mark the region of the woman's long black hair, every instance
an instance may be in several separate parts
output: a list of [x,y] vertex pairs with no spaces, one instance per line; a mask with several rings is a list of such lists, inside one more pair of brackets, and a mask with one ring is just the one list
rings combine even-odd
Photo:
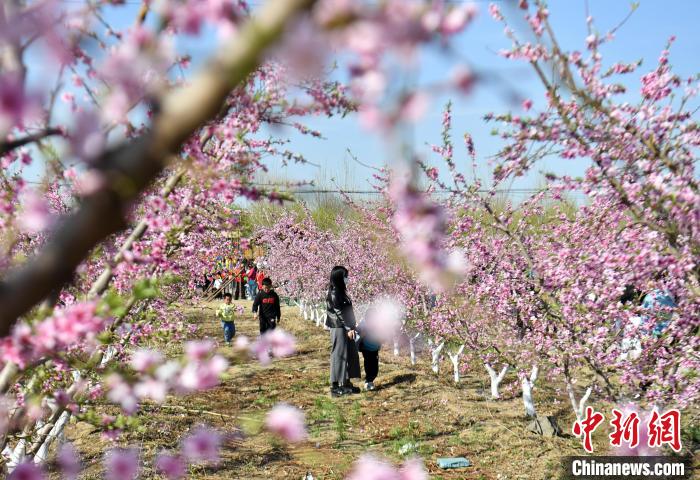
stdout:
[[335,266],[332,270],[330,275],[330,279],[329,290],[333,288],[340,292],[346,292],[346,287],[344,277],[348,275],[348,270],[342,266]]

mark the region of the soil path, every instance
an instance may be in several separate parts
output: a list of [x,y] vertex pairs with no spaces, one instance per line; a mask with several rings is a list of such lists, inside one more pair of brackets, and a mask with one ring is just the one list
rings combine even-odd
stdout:
[[[521,401],[517,396],[516,380],[512,374],[503,385],[504,400],[492,401],[486,397],[487,375],[476,364],[457,386],[452,381],[449,361],[443,363],[438,377],[429,370],[429,357],[421,354],[417,366],[411,366],[405,351],[396,358],[388,347],[380,352],[380,373],[376,382],[377,390],[337,399],[330,398],[328,385],[329,353],[329,333],[300,317],[298,308],[284,306],[281,327],[295,334],[298,344],[298,354],[264,366],[254,361],[237,362],[231,347],[220,346],[219,351],[231,359],[232,364],[221,387],[195,395],[169,398],[164,406],[148,405],[139,416],[141,427],[126,434],[119,444],[141,446],[146,465],[141,478],[158,478],[148,466],[156,451],[176,448],[180,437],[196,424],[206,423],[232,434],[224,449],[221,462],[215,467],[193,467],[190,478],[302,479],[308,471],[318,480],[342,479],[362,452],[372,451],[398,461],[416,454],[423,457],[432,479],[541,479],[558,477],[561,456],[581,452],[577,440],[570,437],[546,439],[527,431]],[[310,436],[308,442],[288,447],[266,432],[258,433],[265,413],[278,402],[286,402],[305,410]],[[85,478],[95,478],[100,473],[102,453],[108,445],[87,423],[70,425],[66,437],[74,441],[89,466]],[[186,309],[190,321],[199,325],[195,337],[223,340],[220,324],[214,317],[214,302]],[[572,417],[567,406],[549,401],[554,392],[538,386],[535,392],[542,414],[556,414],[563,429],[568,431]],[[442,456],[465,456],[475,464],[471,468],[447,471],[437,468],[436,459]],[[257,323],[249,313],[236,321],[237,334],[254,339],[258,332]],[[182,345],[167,345],[166,349],[173,353],[180,351]],[[238,301],[248,313],[251,301]],[[252,434],[235,439],[240,430]]]

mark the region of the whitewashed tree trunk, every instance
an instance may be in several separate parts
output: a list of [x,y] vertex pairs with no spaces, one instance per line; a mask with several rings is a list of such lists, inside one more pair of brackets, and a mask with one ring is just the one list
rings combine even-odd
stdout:
[[536,410],[532,394],[538,374],[538,367],[536,364],[532,369],[531,373],[529,377],[523,376],[521,383],[522,385],[523,402],[527,416],[532,417],[536,417]]
[[397,337],[395,337],[393,341],[393,352],[394,356],[398,356],[400,352],[399,351],[399,338]]
[[588,387],[581,398],[579,399],[576,398],[576,394],[571,379],[567,378],[566,381],[566,386],[569,398],[573,409],[578,421],[582,421],[584,418],[584,413],[587,402],[592,392],[592,387]]
[[7,470],[10,474],[16,467],[19,464],[24,460],[27,443],[26,439],[22,437],[18,442],[14,449],[11,450],[7,463]]
[[489,375],[491,384],[491,399],[500,399],[499,387],[505,376],[509,368],[506,364],[498,374],[495,370],[487,361],[484,365]]
[[319,305],[317,305],[316,308],[315,313],[316,311],[316,326],[321,326],[323,323],[323,312]]
[[54,425],[50,433],[34,457],[33,461],[38,464],[46,462],[48,459],[48,455],[49,449],[54,440],[58,439],[62,435],[63,431],[71,416],[70,412],[64,411]]
[[416,356],[415,345],[417,340],[420,336],[422,334],[418,333],[409,337],[409,343],[410,359],[411,365],[416,365]]
[[308,306],[306,302],[304,302],[303,308],[302,312],[304,320],[308,320],[309,319],[308,310]]
[[431,348],[431,356],[432,360],[431,365],[432,371],[437,374],[439,371],[439,363],[441,352],[444,347],[445,343],[444,341],[439,344],[435,345]]
[[448,352],[448,355],[453,365],[454,381],[455,383],[459,383],[460,379],[459,366],[459,358],[464,350],[465,346],[463,343],[457,350],[456,352]]
[[[117,349],[113,346],[112,345],[108,345],[104,352],[100,365],[101,367],[106,365],[116,354],[117,353]],[[74,380],[78,380],[75,377],[75,376],[77,372],[73,372],[73,373]]]

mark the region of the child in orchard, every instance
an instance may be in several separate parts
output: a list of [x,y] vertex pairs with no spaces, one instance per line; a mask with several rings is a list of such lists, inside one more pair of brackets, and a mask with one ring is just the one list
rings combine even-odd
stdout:
[[272,288],[272,282],[270,278],[265,278],[262,282],[262,289],[256,296],[252,308],[252,312],[258,314],[260,326],[260,335],[264,334],[266,331],[275,329],[279,322],[281,315],[280,303],[278,294]]
[[381,346],[381,342],[374,337],[367,326],[367,322],[362,321],[357,328],[359,341],[358,342],[358,349],[362,354],[364,362],[365,376],[365,390],[370,391],[375,390],[374,381],[378,375],[379,361],[378,357]]
[[216,313],[216,317],[220,318],[224,333],[224,340],[229,346],[235,334],[234,311],[234,307],[231,302],[232,301],[232,297],[231,293],[224,293],[224,303],[219,308]]

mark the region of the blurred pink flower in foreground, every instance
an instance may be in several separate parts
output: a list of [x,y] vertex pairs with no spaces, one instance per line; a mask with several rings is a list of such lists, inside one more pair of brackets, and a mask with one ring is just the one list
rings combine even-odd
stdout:
[[130,363],[133,369],[139,372],[145,372],[159,365],[163,362],[163,355],[158,351],[150,349],[137,349],[132,355]]
[[250,344],[250,340],[247,336],[243,335],[239,336],[237,336],[234,342],[234,348],[238,350],[245,350],[249,348]]
[[31,234],[39,233],[52,225],[55,219],[55,217],[50,210],[49,205],[45,197],[35,190],[29,190],[24,193],[23,198],[23,214],[18,218],[19,227],[25,232]]
[[280,329],[275,329],[267,332],[256,340],[251,347],[251,351],[256,358],[263,364],[269,364],[271,357],[279,358],[289,356],[295,353],[296,349],[296,343],[294,337],[290,334]]
[[620,408],[623,418],[627,418],[631,413],[636,413],[640,419],[638,431],[639,432],[638,445],[634,447],[630,447],[629,443],[625,441],[618,447],[612,447],[612,454],[618,456],[650,456],[661,455],[660,449],[648,446],[649,434],[648,428],[651,412],[640,410],[637,405],[630,403]]
[[280,403],[273,408],[268,414],[265,423],[267,429],[272,432],[279,435],[289,442],[300,442],[307,438],[307,434],[305,424],[305,416],[302,410],[288,404]]
[[135,449],[131,448],[129,449],[114,449],[107,452],[105,456],[104,467],[105,465],[105,478],[108,480],[131,480],[137,478],[139,471],[139,452]]
[[185,347],[185,351],[186,355],[189,359],[193,361],[197,361],[205,359],[215,348],[215,343],[210,340],[203,340],[201,341],[190,341],[186,343]]
[[185,477],[187,467],[183,459],[178,456],[165,453],[160,453],[155,460],[155,467],[158,472],[170,480],[177,480]]
[[46,476],[43,471],[40,467],[31,463],[22,463],[17,466],[9,476],[7,480],[46,480]]
[[195,428],[191,434],[182,440],[182,450],[183,454],[190,462],[197,463],[205,463],[209,462],[214,463],[218,462],[220,458],[220,451],[222,440],[221,434],[214,430],[203,426],[200,426]]
[[57,455],[57,462],[60,468],[63,480],[73,480],[77,479],[82,467],[77,451],[73,445],[69,443],[65,443],[60,449]]
[[370,454],[364,454],[356,461],[352,471],[346,480],[427,480],[428,476],[421,459],[411,459],[407,461],[399,468],[397,468],[387,461]]
[[366,335],[382,343],[392,340],[399,332],[402,326],[405,313],[400,303],[390,298],[384,298],[372,303],[367,311],[365,322]]
[[22,126],[26,120],[30,120],[35,117],[40,113],[40,109],[38,98],[32,95],[28,95],[24,87],[24,82],[22,76],[17,73],[11,72],[0,75],[0,136],[3,136],[17,126]]

